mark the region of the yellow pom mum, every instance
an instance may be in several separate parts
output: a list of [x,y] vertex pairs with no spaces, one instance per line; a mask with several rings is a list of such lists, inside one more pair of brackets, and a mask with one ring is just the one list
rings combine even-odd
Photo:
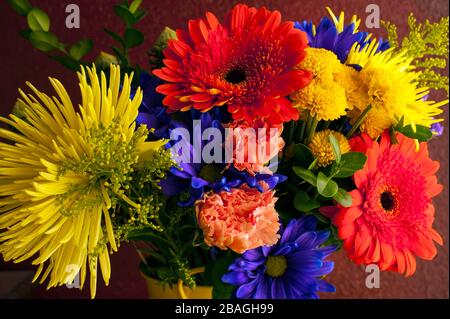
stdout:
[[418,125],[429,127],[434,123],[441,121],[435,117],[443,112],[440,107],[448,103],[448,99],[440,102],[427,101],[423,98],[430,93],[427,88],[418,88],[416,81],[420,73],[414,72],[411,66],[411,60],[406,57],[405,53],[393,54],[392,49],[381,52],[376,52],[378,45],[377,41],[373,41],[361,51],[358,43],[354,45],[347,59],[346,64],[357,64],[363,69],[355,76],[361,87],[354,91],[347,92],[352,96],[348,99],[353,102],[357,112],[352,112],[354,121],[370,103],[372,107],[361,127],[361,131],[366,132],[373,138],[377,137],[383,130],[396,123],[404,116],[404,125],[411,125],[413,129]]
[[122,186],[133,170],[163,145],[165,141],[145,142],[149,131],[143,126],[136,130],[135,121],[143,94],[139,88],[131,101],[130,98],[131,77],[125,75],[122,87],[120,81],[120,68],[112,65],[108,84],[103,71],[99,80],[95,68],[83,70],[78,74],[82,100],[78,113],[74,109],[71,99],[63,86],[57,79],[49,79],[58,96],[51,98],[27,82],[34,94],[28,95],[21,91],[21,103],[25,120],[11,114],[9,119],[0,117],[1,121],[11,126],[16,130],[0,129],[0,137],[13,143],[0,142],[0,251],[5,261],[12,260],[17,263],[35,257],[31,264],[39,265],[34,281],[42,274],[40,283],[49,277],[48,288],[73,282],[76,275],[80,273],[81,287],[86,279],[87,266],[90,271],[90,288],[92,297],[96,295],[97,267],[99,261],[104,282],[108,284],[111,273],[109,250],[118,251],[116,239],[109,210],[115,203],[110,196],[114,196],[134,206],[140,207],[125,196]]
[[326,129],[328,130],[316,132],[308,146],[311,150],[313,155],[317,158],[317,166],[322,167],[328,166],[330,164],[335,160],[335,158],[329,138],[330,134],[334,136],[338,142],[340,147],[340,151],[342,154],[346,153],[350,151],[350,147],[348,141],[345,136],[338,132]]
[[323,80],[321,79],[334,80],[334,74],[339,68],[341,64],[334,52],[321,48],[306,48],[306,57],[301,63],[297,65],[297,69],[307,70],[311,72],[314,79]]
[[331,51],[319,48],[308,48],[306,58],[296,68],[310,71],[314,78],[308,86],[292,94],[291,98],[294,102],[294,106],[304,110],[308,110],[310,115],[316,117],[317,120],[334,120],[346,114],[346,110],[348,106],[346,92],[343,86],[336,81],[336,77],[345,72],[347,67],[342,65],[335,54]]

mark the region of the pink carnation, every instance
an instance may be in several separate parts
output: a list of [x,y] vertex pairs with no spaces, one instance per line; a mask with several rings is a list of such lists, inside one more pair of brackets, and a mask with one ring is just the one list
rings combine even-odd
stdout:
[[243,184],[239,189],[233,189],[229,192],[223,191],[219,193],[210,193],[205,195],[203,200],[197,201],[196,206],[196,212],[200,227],[203,231],[206,244],[224,249],[229,248],[238,253],[265,245],[270,246],[277,243],[279,237],[278,233],[279,227],[279,218],[275,208],[275,203],[277,199],[274,195],[274,191],[268,189],[262,193],[255,189]]
[[232,134],[228,134],[226,144],[227,154],[232,154],[232,159],[234,167],[240,171],[245,171],[253,175],[256,173],[262,173],[271,174],[272,172],[265,165],[272,159],[278,156],[279,152],[281,152],[285,144],[281,136],[283,129],[283,125],[269,126],[264,120],[255,120],[254,122],[240,121],[235,121],[225,126],[233,130]]

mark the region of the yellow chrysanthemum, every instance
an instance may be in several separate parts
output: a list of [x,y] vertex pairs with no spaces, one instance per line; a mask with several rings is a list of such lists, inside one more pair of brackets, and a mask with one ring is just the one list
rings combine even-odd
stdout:
[[313,79],[309,85],[291,95],[291,99],[294,101],[293,105],[301,109],[308,110],[310,115],[316,117],[317,120],[334,120],[346,114],[346,110],[348,106],[345,88],[336,81],[336,77],[341,73],[346,72],[347,66],[343,66],[333,52],[322,48],[308,48],[306,57],[297,67],[298,69],[307,70],[312,73]]
[[347,107],[349,111],[361,104],[364,99],[368,95],[365,91],[365,86],[362,85],[358,78],[358,71],[351,67],[346,65],[342,65],[338,70],[335,75],[335,80],[337,84],[344,88],[347,100]]
[[334,136],[338,142],[340,147],[340,151],[342,154],[346,153],[350,151],[350,147],[348,141],[345,136],[338,132],[326,129],[315,133],[311,141],[308,145],[312,153],[317,160],[317,167],[323,167],[327,166],[333,162],[335,158],[329,138],[330,134]]
[[428,126],[441,120],[434,117],[442,113],[440,107],[448,103],[448,99],[440,102],[427,101],[423,98],[430,93],[427,88],[419,88],[415,81],[420,74],[419,72],[414,72],[410,64],[412,60],[407,58],[404,53],[394,54],[391,49],[381,52],[376,52],[378,45],[377,41],[373,41],[361,50],[358,44],[354,45],[347,59],[346,64],[355,64],[361,66],[362,70],[355,76],[362,89],[347,93],[353,94],[350,99],[354,102],[357,112],[352,112],[354,121],[364,110],[369,105],[373,106],[361,127],[362,131],[370,134],[373,138],[391,125],[396,123],[404,116],[404,125],[411,125],[414,130],[416,125]]
[[140,205],[133,202],[125,195],[124,187],[134,169],[153,156],[155,151],[160,149],[164,141],[146,142],[148,131],[144,125],[136,129],[135,121],[142,98],[142,91],[138,89],[130,101],[130,86],[132,77],[125,75],[122,87],[120,81],[120,68],[112,65],[108,86],[104,72],[99,80],[94,66],[78,73],[82,99],[79,112],[75,111],[71,99],[61,83],[57,79],[49,78],[58,97],[49,97],[27,82],[34,94],[27,95],[20,90],[22,98],[19,102],[22,106],[24,120],[11,114],[9,119],[0,117],[1,121],[11,126],[14,130],[0,129],[0,137],[14,143],[0,142],[0,251],[5,261],[12,260],[17,263],[36,256],[32,264],[39,265],[34,281],[42,274],[40,283],[49,277],[48,288],[73,282],[76,275],[80,273],[81,287],[85,281],[87,268],[89,266],[91,296],[95,297],[98,261],[104,281],[107,285],[111,274],[109,250],[117,251],[118,242],[113,229],[111,210],[115,207],[118,198],[139,210]]

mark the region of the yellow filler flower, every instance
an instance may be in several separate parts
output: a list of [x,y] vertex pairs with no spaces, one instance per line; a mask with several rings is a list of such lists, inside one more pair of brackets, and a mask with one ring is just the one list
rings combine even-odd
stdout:
[[126,196],[127,181],[131,179],[130,175],[137,167],[152,157],[152,153],[164,146],[164,141],[146,142],[148,131],[145,126],[136,127],[135,121],[142,98],[142,92],[139,88],[131,101],[130,88],[132,77],[125,75],[121,87],[119,66],[112,66],[108,85],[103,71],[99,79],[95,67],[83,69],[78,73],[82,102],[77,113],[67,92],[58,80],[49,78],[58,97],[50,97],[40,92],[31,84],[27,83],[34,94],[26,94],[20,90],[23,119],[11,114],[9,119],[0,117],[11,129],[0,129],[0,138],[13,143],[0,142],[0,251],[5,261],[12,260],[17,263],[33,257],[32,264],[39,266],[33,281],[41,277],[40,283],[49,277],[48,288],[73,282],[79,272],[81,285],[85,282],[87,267],[90,272],[90,288],[92,297],[96,295],[97,267],[99,262],[104,282],[108,284],[111,273],[109,253],[117,250],[119,239],[113,228],[114,221],[112,212],[119,200],[137,209],[142,208]]

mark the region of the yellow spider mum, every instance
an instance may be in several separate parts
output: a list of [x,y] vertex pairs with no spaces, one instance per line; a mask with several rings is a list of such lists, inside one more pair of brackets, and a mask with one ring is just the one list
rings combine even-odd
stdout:
[[293,105],[303,110],[308,110],[310,115],[316,117],[317,120],[334,120],[346,114],[346,110],[349,106],[345,89],[337,80],[340,74],[347,72],[350,67],[342,65],[335,54],[331,51],[320,48],[308,48],[306,58],[296,68],[309,71],[313,74],[313,79],[309,85],[291,95],[291,99],[294,101]]
[[448,103],[448,100],[437,102],[424,100],[429,93],[428,88],[419,88],[415,81],[421,73],[415,72],[411,66],[411,59],[406,57],[405,53],[394,54],[391,49],[376,53],[377,41],[371,41],[369,45],[361,50],[359,44],[354,45],[347,59],[346,64],[357,64],[363,69],[355,76],[362,88],[355,91],[350,99],[355,103],[356,112],[351,112],[354,121],[370,103],[372,107],[366,119],[361,126],[361,130],[368,133],[374,139],[385,129],[396,123],[404,116],[405,125],[411,125],[414,130],[417,124],[428,127],[435,123],[443,120],[434,118],[443,112],[440,107]]
[[[339,17],[336,17],[330,7],[326,7],[326,11],[327,10],[335,25],[338,32],[341,33],[344,31],[345,21],[345,13],[341,10]],[[354,33],[358,32],[358,28],[361,22],[361,18],[360,20],[356,15],[353,15],[351,19],[350,23],[353,23],[355,27],[354,28],[353,33]]]
[[329,140],[329,136],[332,135],[335,137],[339,144],[341,153],[343,154],[350,151],[350,147],[348,141],[345,136],[338,132],[326,129],[315,133],[311,141],[308,145],[312,153],[317,160],[317,167],[323,167],[327,166],[332,163],[335,159],[331,144]]
[[16,263],[35,257],[31,264],[39,265],[34,281],[41,276],[41,283],[49,277],[48,288],[73,282],[79,272],[81,285],[85,282],[87,267],[90,271],[90,288],[92,297],[96,295],[97,267],[99,262],[104,282],[108,284],[111,274],[109,251],[117,251],[118,239],[113,229],[114,217],[111,212],[116,206],[117,201],[122,201],[137,209],[142,208],[124,194],[132,172],[164,145],[164,141],[146,142],[148,131],[144,125],[136,129],[135,121],[143,94],[139,88],[131,101],[130,88],[132,77],[125,75],[122,87],[120,81],[120,70],[118,66],[112,66],[108,85],[104,72],[99,78],[94,67],[81,70],[78,74],[82,100],[77,113],[67,92],[58,80],[49,78],[57,97],[50,97],[40,92],[31,84],[27,83],[34,94],[26,94],[20,90],[22,98],[19,102],[24,115],[23,119],[11,114],[9,119],[0,116],[0,120],[14,129],[0,129],[0,137],[13,143],[0,142],[0,251],[5,261],[12,260]]

